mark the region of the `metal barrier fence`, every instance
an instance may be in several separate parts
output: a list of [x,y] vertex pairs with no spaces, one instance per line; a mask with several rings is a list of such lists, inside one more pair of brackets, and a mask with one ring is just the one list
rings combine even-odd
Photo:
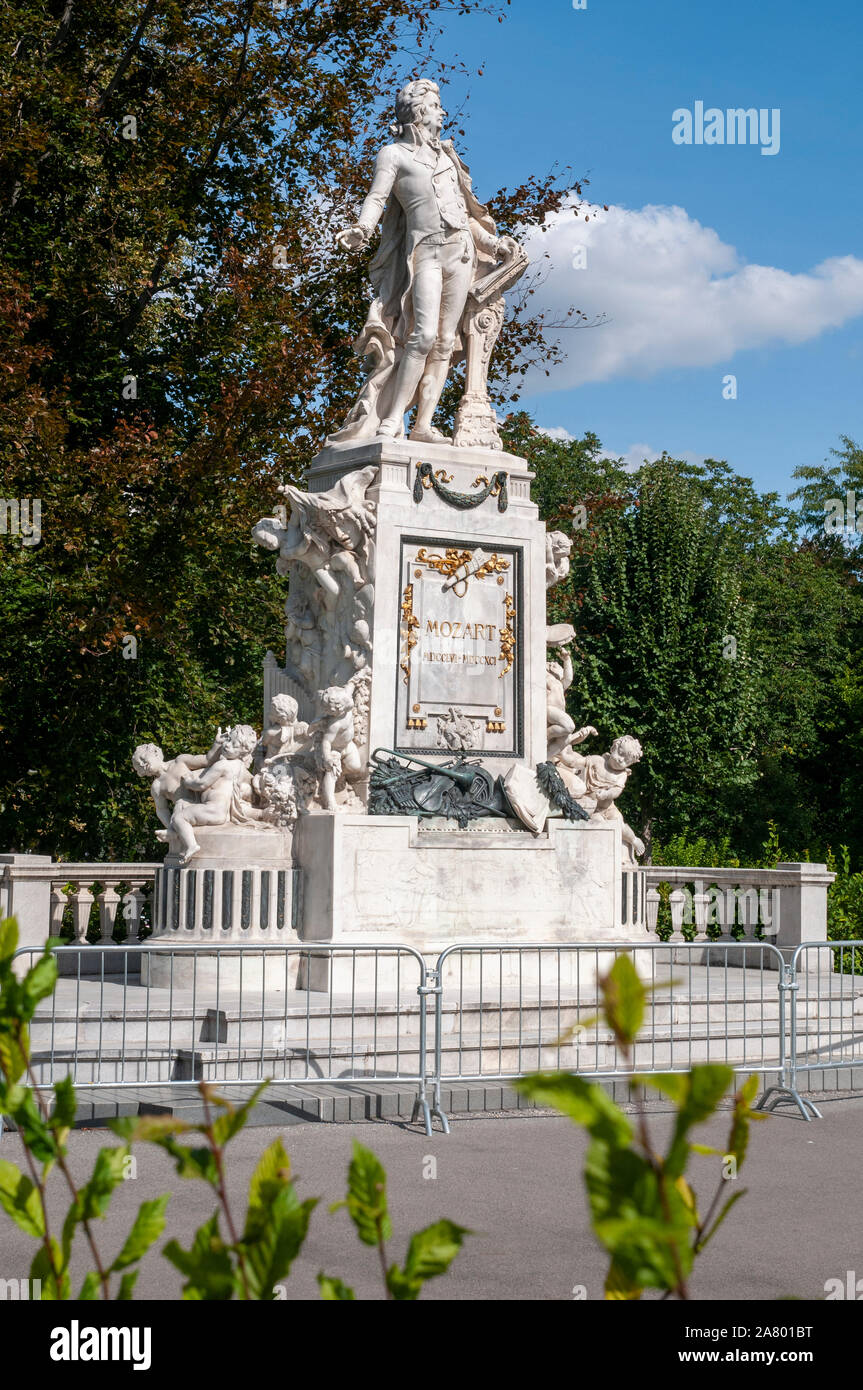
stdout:
[[[78,1087],[133,1091],[143,1087],[194,1086],[202,1079],[229,1086],[268,1079],[295,1087],[343,1087],[352,1083],[416,1086],[413,1120],[421,1116],[428,1135],[435,1115],[448,1133],[440,1092],[444,1084],[502,1082],[536,1070],[562,1069],[600,1080],[688,1070],[696,1063],[719,1063],[772,1078],[759,1103],[763,1109],[794,1103],[806,1120],[821,1114],[799,1091],[800,1078],[829,1069],[863,1069],[863,942],[818,942],[797,947],[790,961],[773,944],[758,941],[660,942],[648,938],[635,943],[610,941],[534,944],[471,943],[449,946],[431,969],[419,951],[407,945],[173,945],[60,947],[66,965],[53,995],[41,1002],[31,1025],[34,1077],[46,1085],[70,1073]],[[599,982],[618,956],[629,955],[648,989],[644,1023],[629,1057],[623,1057],[601,1016]],[[16,953],[25,968],[40,952],[28,947]],[[433,1037],[429,1038],[429,997],[434,998]]]
[[[439,1109],[441,1083],[475,1083],[513,1079],[528,1071],[567,1070],[597,1079],[625,1078],[634,1074],[686,1071],[696,1062],[724,1063],[738,1070],[776,1074],[785,1090],[787,1028],[785,1022],[783,958],[775,946],[767,943],[646,943],[601,942],[529,945],[472,944],[449,947],[437,961],[434,1084]],[[648,990],[644,1022],[629,1058],[623,1057],[601,1016],[598,982],[619,955],[629,955]]]
[[[796,1091],[801,1073],[811,1082],[813,1073],[828,1069],[838,1071],[857,1069],[863,1074],[863,941],[842,940],[804,943],[795,949],[791,964],[793,1002],[790,1009],[789,1086]],[[805,1101],[819,1119],[821,1114],[811,1102]]]
[[[417,1086],[414,1120],[421,1114],[428,1134],[433,1132],[426,1080],[428,1010],[425,961],[419,952],[407,945],[173,946],[158,944],[135,950],[125,946],[63,946],[56,950],[64,965],[53,994],[39,1004],[30,1027],[33,1072],[37,1083],[49,1085],[69,1073],[78,1087],[118,1090],[196,1085],[202,1079],[227,1087],[266,1079],[299,1087],[342,1087],[352,1082]],[[25,947],[16,953],[25,970],[41,952]]]

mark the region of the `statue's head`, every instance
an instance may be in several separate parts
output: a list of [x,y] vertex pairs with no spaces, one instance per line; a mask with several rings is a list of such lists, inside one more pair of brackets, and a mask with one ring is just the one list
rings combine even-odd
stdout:
[[132,755],[132,765],[134,770],[139,776],[151,778],[157,776],[164,766],[164,758],[162,750],[157,745],[150,743],[137,746]]
[[398,93],[395,104],[396,125],[392,127],[393,133],[401,135],[408,125],[424,126],[435,136],[439,135],[446,112],[442,109],[438,84],[425,78],[409,82]]
[[641,744],[637,738],[628,735],[617,738],[612,744],[609,755],[621,768],[629,768],[639,761],[643,754]]
[[317,693],[323,711],[328,714],[342,715],[346,713],[353,707],[353,693],[350,687],[331,686]]
[[296,722],[298,715],[298,702],[291,695],[280,693],[273,696],[270,703],[270,718],[281,724],[291,724]]
[[257,732],[250,726],[240,724],[229,728],[221,735],[221,744],[223,755],[230,758],[249,756],[253,752],[258,740]]

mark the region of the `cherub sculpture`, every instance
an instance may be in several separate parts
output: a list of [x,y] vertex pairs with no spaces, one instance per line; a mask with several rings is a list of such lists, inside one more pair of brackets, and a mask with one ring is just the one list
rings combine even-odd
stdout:
[[564,580],[568,576],[570,568],[570,557],[572,549],[572,541],[561,531],[552,531],[546,533],[546,589],[551,589]]
[[615,739],[610,749],[606,754],[584,756],[576,753],[572,746],[567,747],[555,760],[555,767],[570,794],[589,814],[592,820],[601,819],[620,822],[623,842],[629,850],[631,859],[644,853],[644,844],[624,821],[614,803],[624,789],[632,768],[644,754],[639,739],[627,735]]
[[151,779],[150,790],[159,820],[166,831],[170,826],[172,812],[171,805],[180,795],[184,780],[190,773],[205,768],[219,755],[220,746],[218,738],[206,755],[181,754],[170,760],[165,759],[161,748],[152,743],[139,745],[132,754],[132,764],[135,771],[140,777]]
[[286,525],[276,516],[261,519],[252,529],[253,539],[263,548],[280,552],[276,570],[282,575],[289,574],[292,563],[299,562],[311,571],[323,591],[327,607],[334,606],[341,592],[339,577],[345,574],[352,589],[361,587],[365,580],[355,557],[373,531],[375,504],[365,498],[366,491],[377,472],[375,465],[347,474],[328,492],[316,494],[306,493],[291,485],[284,485],[278,489],[290,502],[290,514]]
[[[209,765],[187,774],[182,781],[183,795],[177,798],[168,828],[180,841],[179,863],[184,866],[200,849],[194,829],[200,826],[218,826],[230,823],[243,825],[262,820],[264,815],[262,810],[252,805],[252,782],[249,767],[258,739],[255,730],[246,725],[237,725],[224,731],[217,740],[218,753]],[[166,832],[161,832],[159,838],[167,838]]]
[[321,801],[324,811],[336,811],[336,786],[341,778],[354,781],[361,777],[363,769],[359,750],[354,740],[354,693],[352,685],[341,687],[330,687],[317,693],[323,714],[310,726],[309,732],[319,738],[318,758],[321,774]]
[[547,725],[547,757],[553,762],[568,745],[581,742],[590,735],[595,735],[597,731],[590,725],[577,730],[573,720],[566,710],[566,693],[573,681],[574,673],[571,655],[566,645],[562,643],[558,646],[563,662],[548,661],[546,669]]
[[261,762],[280,757],[288,757],[305,750],[308,744],[307,736],[309,729],[308,723],[298,720],[298,703],[290,694],[280,693],[273,696],[270,702],[269,723],[263,732],[259,747]]

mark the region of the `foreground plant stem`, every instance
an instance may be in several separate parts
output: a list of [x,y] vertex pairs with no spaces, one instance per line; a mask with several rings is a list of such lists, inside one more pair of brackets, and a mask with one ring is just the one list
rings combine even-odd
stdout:
[[[103,1265],[88,1219],[82,1216],[81,1222],[98,1274],[104,1300],[110,1300],[110,1278]],[[50,1112],[34,1075],[28,1049],[27,1050],[27,1071],[32,1091],[43,1118],[47,1122],[50,1116]],[[81,1203],[79,1193],[58,1142],[57,1149],[57,1165],[64,1177],[76,1207]],[[47,1241],[47,1212],[45,1208],[44,1192],[40,1182],[40,1191],[46,1228]],[[21,1047],[23,1040],[22,1033],[19,1028],[18,1040]],[[51,1266],[57,1276],[52,1258]],[[25,1150],[30,1154],[25,1143]]]
[[206,1132],[216,1164],[218,1176],[217,1192],[224,1214],[231,1242],[236,1249],[239,1268],[246,1300],[252,1301],[244,1256],[240,1247],[240,1241],[233,1219],[227,1192],[223,1159],[223,1149],[214,1139],[207,1087],[203,1082],[200,1087],[204,1105]]

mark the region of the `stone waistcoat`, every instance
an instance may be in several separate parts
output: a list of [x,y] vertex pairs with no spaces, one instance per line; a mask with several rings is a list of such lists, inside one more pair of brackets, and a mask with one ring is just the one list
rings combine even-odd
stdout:
[[469,224],[468,212],[453,162],[443,150],[436,150],[428,144],[393,143],[383,148],[378,155],[373,182],[363,205],[358,221],[370,234],[381,217],[390,194],[394,194],[405,213],[409,243],[413,246],[426,237],[436,233],[467,229]]

